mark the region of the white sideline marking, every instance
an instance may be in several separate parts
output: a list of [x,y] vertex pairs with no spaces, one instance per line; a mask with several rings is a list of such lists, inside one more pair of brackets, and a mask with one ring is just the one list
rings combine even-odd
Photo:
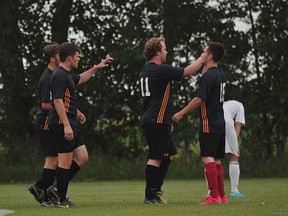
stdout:
[[13,213],[15,212],[11,210],[1,209],[0,210],[0,216],[4,216],[4,215]]

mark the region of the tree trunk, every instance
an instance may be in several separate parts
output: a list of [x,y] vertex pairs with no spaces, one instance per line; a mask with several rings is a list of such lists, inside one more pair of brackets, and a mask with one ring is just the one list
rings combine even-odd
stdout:
[[68,31],[70,23],[70,17],[72,10],[72,0],[57,0],[55,4],[56,10],[56,11],[53,17],[52,26],[52,41],[54,41],[60,43],[66,42],[68,37]]
[[6,124],[5,130],[6,130],[5,134],[8,145],[8,152],[10,160],[10,163],[15,164],[20,163],[25,156],[24,152],[28,149],[29,145],[31,144],[29,138],[33,132],[34,127],[31,123],[32,118],[29,111],[32,109],[31,102],[32,98],[29,94],[29,90],[25,85],[25,78],[24,69],[22,61],[21,48],[21,33],[18,27],[19,3],[18,1],[1,1],[0,6],[0,13],[1,17],[0,22],[1,35],[0,48],[0,64],[3,87],[2,89],[4,98],[1,109],[3,109],[6,114],[3,120]]
[[177,1],[173,0],[164,0],[163,5],[163,26],[164,30],[163,31],[163,35],[164,35],[166,40],[165,42],[167,50],[168,54],[167,52],[166,62],[170,65],[173,61],[174,55],[174,51],[173,49],[175,45],[174,41],[176,38],[174,34],[176,33],[175,30],[175,26],[173,25],[175,18],[174,14],[173,16],[173,11],[176,10],[177,10]]

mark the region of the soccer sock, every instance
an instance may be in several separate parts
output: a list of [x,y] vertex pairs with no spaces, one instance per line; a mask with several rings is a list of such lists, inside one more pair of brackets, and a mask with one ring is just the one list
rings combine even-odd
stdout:
[[204,174],[206,183],[208,190],[206,197],[207,197],[211,194],[210,193],[209,187],[206,174],[206,170],[204,166]]
[[161,190],[161,188],[163,184],[167,174],[168,170],[169,167],[172,161],[170,158],[169,158],[162,160],[162,161],[159,168],[160,174],[160,178],[159,186],[158,188],[160,192]]
[[73,159],[70,169],[70,179],[68,180],[71,180],[76,174],[80,169],[80,167]]
[[205,164],[206,176],[208,184],[208,187],[210,191],[210,195],[214,198],[215,198],[219,196],[218,187],[217,174],[217,170],[215,162],[212,162]]
[[49,169],[43,168],[43,176],[42,174],[43,182],[44,198],[45,201],[48,201],[48,198],[46,192],[47,188],[53,184],[56,173],[56,170],[52,169]]
[[217,173],[218,189],[219,194],[222,198],[225,194],[224,189],[224,170],[222,165],[221,163],[216,165],[217,167],[217,172],[218,174]]
[[237,161],[233,161],[229,163],[229,174],[231,182],[231,193],[236,193],[240,192],[238,190],[239,179],[240,175],[240,166],[238,162]]
[[43,190],[43,182],[44,168],[43,168],[42,172],[42,176],[41,177],[35,184],[37,188]]
[[66,196],[68,188],[69,178],[70,169],[65,169],[58,167],[57,168],[56,172],[57,188],[58,186],[57,190],[59,194],[60,198],[60,203],[66,200]]
[[160,171],[159,167],[157,167],[150,165],[146,165],[145,173],[146,179],[146,185],[145,194],[146,198],[150,200],[155,198],[155,195],[158,189],[159,184],[160,180]]

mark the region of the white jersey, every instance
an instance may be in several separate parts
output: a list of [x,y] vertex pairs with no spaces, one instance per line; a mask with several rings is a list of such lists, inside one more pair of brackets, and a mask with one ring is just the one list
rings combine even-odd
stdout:
[[231,100],[223,103],[224,116],[226,124],[226,138],[225,153],[231,153],[239,157],[238,152],[239,148],[238,145],[238,141],[236,131],[234,126],[235,122],[242,123],[240,124],[245,125],[245,117],[243,104],[237,101]]
[[242,103],[239,102],[234,100],[230,100],[225,102],[224,101],[223,106],[225,122],[230,123],[228,124],[234,125],[235,122],[238,122],[242,124],[243,125],[245,125],[245,117],[244,108],[242,104]]

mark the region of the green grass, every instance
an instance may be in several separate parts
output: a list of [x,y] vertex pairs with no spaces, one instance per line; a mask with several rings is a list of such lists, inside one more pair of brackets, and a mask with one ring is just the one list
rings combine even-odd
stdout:
[[[68,195],[74,203],[81,205],[80,209],[64,209],[41,207],[27,190],[28,184],[4,184],[0,185],[0,209],[7,209],[15,211],[14,215],[28,216],[52,215],[71,216],[75,215],[80,216],[92,215],[111,216],[123,215],[128,216],[132,215],[141,216],[155,215],[172,216],[199,215],[203,216],[232,215],[251,215],[255,216],[274,215],[288,215],[288,179],[253,179],[249,180],[245,179],[241,179],[241,191],[247,196],[242,199],[234,199],[229,196],[229,203],[225,204],[209,206],[203,206],[199,205],[207,191],[205,180],[193,180],[189,181],[175,180],[168,180],[165,184],[163,188],[165,192],[165,198],[169,201],[168,205],[143,205],[143,194],[145,185],[144,181],[102,181],[79,183],[72,182],[69,187]],[[228,195],[230,191],[229,181],[225,181],[225,188]]]

